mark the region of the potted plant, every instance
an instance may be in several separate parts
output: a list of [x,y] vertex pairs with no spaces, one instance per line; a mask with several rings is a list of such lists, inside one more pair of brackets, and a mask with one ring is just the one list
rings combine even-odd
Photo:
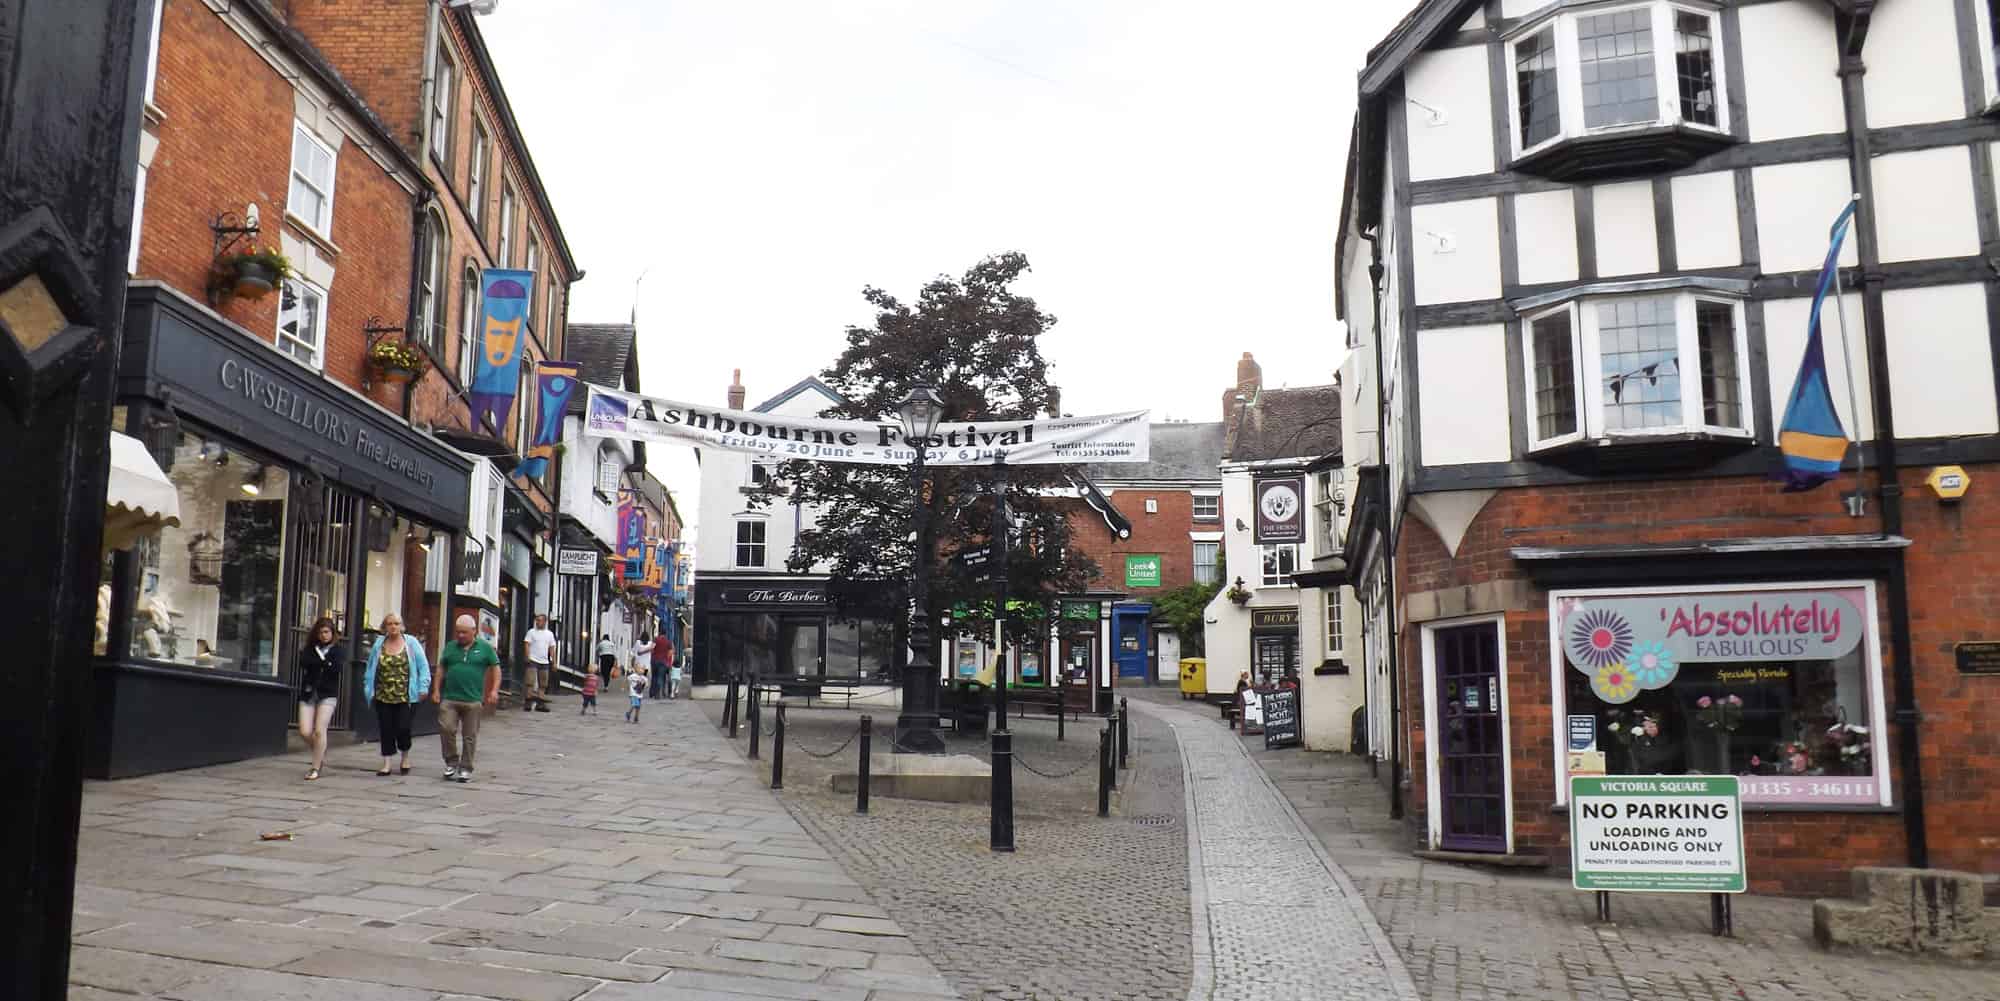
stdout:
[[407,383],[420,376],[427,366],[424,353],[413,345],[402,341],[382,340],[370,346],[368,353],[368,361],[382,380],[391,383]]
[[293,276],[295,272],[289,260],[278,250],[268,247],[227,256],[219,262],[220,278],[234,296],[247,299],[259,299],[268,294],[282,281]]
[[1243,580],[1239,575],[1224,594],[1228,599],[1240,607],[1246,605],[1252,595],[1244,586]]

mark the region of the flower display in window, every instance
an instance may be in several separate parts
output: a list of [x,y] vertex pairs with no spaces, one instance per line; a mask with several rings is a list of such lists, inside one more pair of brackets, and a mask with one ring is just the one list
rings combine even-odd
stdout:
[[1612,665],[1622,665],[1633,650],[1634,631],[1623,615],[1604,609],[1588,609],[1573,620],[1567,631],[1567,649],[1574,663],[1586,673]]
[[1640,686],[1648,690],[1660,689],[1671,683],[1678,674],[1679,666],[1672,654],[1661,642],[1646,642],[1635,645],[1626,662]]
[[1634,699],[1641,689],[1632,671],[1622,661],[1603,665],[1598,668],[1592,679],[1591,686],[1594,693],[1605,702],[1611,704],[1623,704]]
[[1704,695],[1697,700],[1696,720],[1707,729],[1731,733],[1735,732],[1742,723],[1742,698],[1732,694],[1716,698]]

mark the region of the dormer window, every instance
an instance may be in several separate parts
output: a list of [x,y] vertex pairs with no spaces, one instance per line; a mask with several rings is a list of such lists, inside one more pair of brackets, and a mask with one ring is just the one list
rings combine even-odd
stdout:
[[1730,142],[1723,86],[1719,14],[1709,7],[1659,1],[1621,6],[1585,5],[1569,0],[1551,14],[1516,31],[1508,43],[1515,84],[1509,122],[1516,169],[1563,179],[1657,170],[1683,166]]
[[1704,291],[1673,291],[1584,296],[1524,314],[1523,341],[1530,382],[1526,404],[1532,452],[1573,445],[1612,445],[1662,440],[1748,441],[1752,433],[1747,380],[1749,367],[1741,300]]

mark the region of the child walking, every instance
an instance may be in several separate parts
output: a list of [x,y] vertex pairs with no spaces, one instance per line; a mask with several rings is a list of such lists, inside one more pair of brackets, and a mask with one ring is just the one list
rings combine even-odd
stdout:
[[597,698],[600,688],[600,679],[597,672],[593,667],[586,675],[583,684],[582,706],[579,714],[588,713],[595,716],[597,705]]
[[648,689],[648,677],[646,671],[642,668],[635,666],[627,675],[630,703],[626,716],[627,720],[633,723],[639,722],[640,713],[644,697]]

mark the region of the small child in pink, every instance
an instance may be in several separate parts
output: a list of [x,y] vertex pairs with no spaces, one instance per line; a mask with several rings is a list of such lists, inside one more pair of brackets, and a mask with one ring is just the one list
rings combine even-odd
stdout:
[[596,714],[597,698],[600,687],[600,678],[594,669],[587,673],[583,685],[582,707],[579,715],[586,713]]

